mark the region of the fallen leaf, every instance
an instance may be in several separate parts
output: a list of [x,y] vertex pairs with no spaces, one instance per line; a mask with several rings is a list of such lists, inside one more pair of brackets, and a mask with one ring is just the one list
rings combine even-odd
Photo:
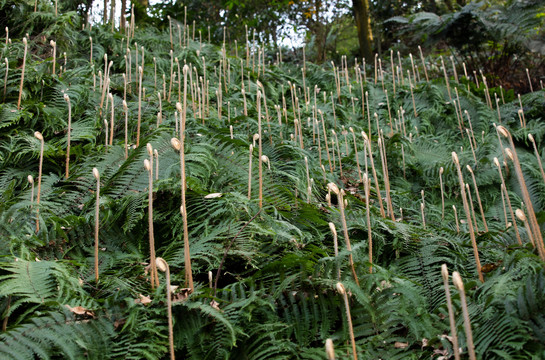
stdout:
[[151,298],[149,296],[145,296],[141,294],[139,294],[139,298],[134,300],[135,303],[140,303],[144,305],[148,304],[152,302]]
[[191,289],[189,288],[181,288],[178,293],[173,294],[172,298],[172,302],[174,303],[178,302],[182,302],[186,300],[191,292]]
[[219,304],[219,303],[214,300],[213,299],[210,303],[210,306],[219,311],[220,311]]
[[67,309],[75,314],[80,315],[82,315],[94,317],[94,312],[84,308],[85,307],[80,306],[72,307],[68,305],[64,305]]
[[126,319],[116,319],[114,322],[114,326],[116,329],[121,326],[125,324],[126,323]]
[[220,193],[213,193],[209,194],[203,197],[206,199],[218,198],[222,196],[224,194]]
[[409,346],[409,344],[408,343],[398,342],[396,341],[394,345],[396,347],[394,348],[403,349]]

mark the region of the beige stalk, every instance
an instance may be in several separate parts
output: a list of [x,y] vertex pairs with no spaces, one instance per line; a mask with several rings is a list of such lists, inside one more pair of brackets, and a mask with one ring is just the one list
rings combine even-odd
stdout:
[[470,360],[476,360],[476,356],[473,341],[471,326],[467,304],[464,286],[463,282],[458,272],[454,271],[452,276],[454,285],[458,289],[460,296],[461,303],[464,320],[464,326],[466,335],[466,339],[468,350]]

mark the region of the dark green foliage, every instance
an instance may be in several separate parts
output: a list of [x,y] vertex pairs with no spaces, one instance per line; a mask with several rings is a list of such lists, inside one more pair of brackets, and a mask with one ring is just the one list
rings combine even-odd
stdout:
[[[341,70],[339,94],[331,66],[307,65],[305,83],[311,92],[307,108],[300,67],[291,63],[267,64],[265,69],[243,65],[248,115],[243,114],[241,63],[232,45],[227,45],[226,64],[220,48],[194,41],[181,48],[176,41],[173,52],[180,65],[193,65],[192,78],[208,76],[209,106],[201,116],[194,87],[188,98],[185,144],[188,225],[195,291],[188,295],[185,275],[179,153],[172,148],[170,138],[180,136],[174,123],[179,82],[173,82],[170,101],[162,99],[162,124],[156,125],[164,73],[168,97],[170,82],[170,43],[167,30],[138,29],[131,40],[132,78],[127,90],[129,151],[125,159],[123,102],[126,40],[102,26],[81,30],[80,18],[72,12],[55,18],[46,3],[34,14],[27,3],[12,7],[4,1],[3,12],[28,14],[29,21],[14,25],[11,45],[0,45],[0,53],[10,62],[5,98],[0,105],[0,309],[7,328],[0,335],[0,359],[163,359],[169,357],[165,279],[161,273],[159,288],[151,289],[149,278],[148,174],[144,170],[147,142],[159,153],[159,172],[153,186],[155,251],[170,264],[173,302],[174,344],[177,359],[322,359],[325,339],[332,338],[339,358],[352,358],[343,299],[334,288],[339,280],[347,289],[358,354],[361,359],[426,359],[453,354],[440,266],[444,264],[464,278],[478,359],[540,359],[545,353],[545,271],[522,223],[517,222],[523,244],[519,246],[513,226],[505,226],[498,173],[492,159],[504,159],[493,124],[499,122],[496,109],[485,105],[483,87],[450,81],[451,92],[457,87],[461,108],[468,112],[477,145],[474,159],[466,133],[460,134],[457,116],[436,59],[429,59],[430,83],[426,82],[421,68],[417,69],[421,81],[414,81],[415,117],[407,78],[394,89],[389,71],[384,78],[387,98],[380,79],[374,84],[374,68],[365,68],[368,81],[361,86],[350,68],[348,82]],[[533,133],[543,162],[545,131],[542,118],[545,102],[543,90],[521,96],[527,127],[519,127],[519,101],[504,88],[506,103],[500,102],[501,123],[511,131],[540,226],[545,223],[545,185],[527,134]],[[466,183],[470,183],[478,227],[477,240],[486,282],[479,283],[457,176],[450,152],[458,152]],[[257,82],[263,83],[268,107],[261,106],[263,152],[270,164],[263,163],[263,208],[258,215],[258,144],[253,150],[252,193],[248,200],[249,148],[258,129]],[[104,71],[104,54],[113,62],[110,87],[114,100],[114,145],[106,147],[104,120],[110,121],[110,105],[101,113],[98,71]],[[145,49],[141,136],[139,148],[135,148],[138,107],[134,43]],[[395,221],[380,214],[378,196],[385,198],[385,175],[377,143],[380,130],[383,134]],[[94,281],[93,257],[95,193],[94,166],[100,171],[99,282]],[[338,138],[334,171],[330,173],[320,120],[313,128],[314,85],[318,88],[315,105],[323,114],[331,153],[334,128]],[[333,182],[346,191],[346,223],[353,251],[348,252],[336,195],[328,206],[326,183]],[[371,181],[370,212],[374,272],[369,273],[369,243],[364,190],[355,163],[368,170]],[[16,109],[22,54],[21,35],[29,31],[30,39],[21,111]],[[504,171],[512,207],[521,208],[521,191],[510,162]],[[70,96],[72,107],[70,178],[64,179],[68,116],[64,93]],[[32,135],[39,130],[46,139],[39,211],[36,201],[40,144]],[[381,193],[377,194],[361,132],[370,135]],[[467,354],[459,294],[451,287],[461,348]],[[489,230],[485,233],[467,164],[474,170]],[[57,56],[58,74],[52,76],[49,40],[53,38],[67,57]],[[221,79],[222,115],[217,112],[220,64],[229,70]],[[444,167],[445,214],[442,218],[439,168]],[[303,148],[293,135],[295,117],[302,122]],[[329,223],[336,225],[340,253],[335,256]],[[296,86],[299,108],[294,109],[288,81]],[[360,286],[353,278],[348,258],[351,253]],[[426,227],[421,219],[421,190],[424,194]],[[93,37],[93,65],[89,63],[89,36]],[[458,208],[460,232],[456,228],[452,204]],[[362,89],[370,96],[362,111]],[[34,199],[27,177],[34,176]],[[410,60],[403,59],[403,67],[410,70]],[[305,160],[309,163],[310,195]],[[318,130],[323,153],[318,154]],[[157,65],[157,88],[155,84],[154,57]],[[355,131],[356,154],[350,127]],[[222,193],[221,197],[207,198],[211,193]],[[275,105],[280,105],[280,123]],[[389,60],[381,64],[389,70]]]

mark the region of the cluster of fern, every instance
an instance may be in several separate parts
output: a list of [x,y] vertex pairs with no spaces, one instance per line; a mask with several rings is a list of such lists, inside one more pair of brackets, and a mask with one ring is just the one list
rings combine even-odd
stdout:
[[[545,222],[545,176],[540,164],[545,161],[545,91],[534,86],[535,91],[518,97],[508,89],[486,87],[486,78],[445,58],[425,56],[417,51],[410,57],[388,56],[371,63],[324,65],[283,63],[282,54],[264,50],[255,41],[209,45],[188,25],[172,19],[170,31],[133,27],[112,31],[110,25],[85,25],[76,13],[56,14],[50,3],[2,2],[5,13],[24,14],[29,21],[10,23],[0,49],[4,63],[0,71],[0,255],[0,308],[3,327],[0,337],[0,359],[64,358],[69,359],[324,359],[326,339],[332,339],[334,358],[385,359],[441,359],[472,356],[482,359],[538,359],[545,358],[545,273],[540,240]],[[451,285],[453,323],[451,328],[441,266],[461,274],[465,296]],[[469,340],[462,314],[466,303],[473,337]],[[516,151],[524,184],[509,154]],[[535,215],[538,231],[527,219]],[[461,165],[463,182],[461,186],[457,166]],[[519,208],[522,218],[512,215]]]

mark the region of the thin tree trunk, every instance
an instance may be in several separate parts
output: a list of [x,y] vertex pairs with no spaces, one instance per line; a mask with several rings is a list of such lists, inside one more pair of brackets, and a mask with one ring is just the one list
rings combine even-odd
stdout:
[[120,25],[120,29],[124,29],[125,27],[125,22],[126,4],[126,0],[121,0],[121,12]]
[[108,14],[108,8],[107,3],[108,5],[108,0],[104,0],[103,15],[103,24],[105,25],[107,24]]
[[357,28],[359,44],[360,46],[360,56],[364,57],[369,63],[373,61],[372,47],[373,37],[371,27],[369,7],[369,0],[353,0],[353,12]]

